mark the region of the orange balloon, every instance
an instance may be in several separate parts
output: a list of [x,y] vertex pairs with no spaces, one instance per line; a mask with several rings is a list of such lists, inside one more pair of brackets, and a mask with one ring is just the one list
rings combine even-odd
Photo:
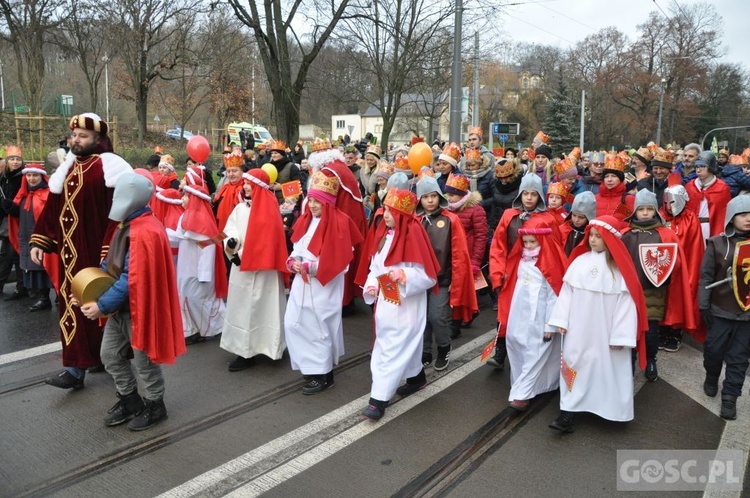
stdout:
[[422,167],[431,165],[433,156],[431,148],[424,141],[413,145],[408,153],[408,159],[409,167],[416,176],[420,173]]

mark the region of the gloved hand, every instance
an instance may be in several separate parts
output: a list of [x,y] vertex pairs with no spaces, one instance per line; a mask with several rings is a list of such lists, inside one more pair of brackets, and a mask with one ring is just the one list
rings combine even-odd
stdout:
[[227,242],[227,247],[231,249],[235,249],[237,246],[237,240],[234,238],[230,238]]
[[230,259],[231,263],[232,263],[237,266],[240,266],[241,262],[241,260],[238,254],[234,254],[232,258]]
[[700,312],[701,317],[703,322],[704,322],[707,327],[711,328],[713,324],[713,316],[710,311],[709,309],[701,309]]

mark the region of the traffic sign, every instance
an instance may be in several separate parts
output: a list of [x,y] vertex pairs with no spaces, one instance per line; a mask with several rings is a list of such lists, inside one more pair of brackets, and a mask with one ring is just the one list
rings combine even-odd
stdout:
[[495,134],[518,135],[520,131],[520,127],[519,123],[496,123],[492,122],[492,132]]
[[499,139],[500,137],[500,141],[504,144],[508,141],[508,135],[503,133],[504,134],[500,134]]

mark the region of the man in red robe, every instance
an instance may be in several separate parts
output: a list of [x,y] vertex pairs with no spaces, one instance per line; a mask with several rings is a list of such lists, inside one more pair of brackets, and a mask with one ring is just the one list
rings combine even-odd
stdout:
[[715,156],[709,151],[703,151],[695,162],[696,177],[685,185],[689,200],[685,208],[692,211],[698,216],[701,226],[704,240],[724,232],[724,222],[727,204],[732,199],[730,190],[726,183],[717,177],[718,169]]
[[86,368],[101,366],[100,353],[102,328],[97,321],[87,320],[78,307],[73,306],[70,299],[72,278],[83,268],[97,267],[109,249],[109,241],[118,223],[108,219],[115,182],[121,174],[132,171],[131,166],[120,157],[112,153],[112,145],[107,134],[108,126],[97,114],[85,113],[72,118],[69,125],[71,130],[70,143],[71,152],[49,180],[50,194],[30,239],[32,261],[41,265],[44,253],[56,253],[60,260],[60,289],[59,308],[64,370],[58,375],[45,380],[46,384],[65,389],[82,389]]
[[229,217],[236,206],[244,197],[244,183],[242,180],[242,169],[244,162],[244,156],[237,150],[229,154],[225,154],[224,158],[226,181],[217,192],[214,198],[214,205],[216,209],[216,217],[219,230],[223,231]]

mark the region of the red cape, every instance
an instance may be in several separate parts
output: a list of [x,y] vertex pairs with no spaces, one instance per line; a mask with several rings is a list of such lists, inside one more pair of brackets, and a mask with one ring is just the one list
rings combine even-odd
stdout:
[[252,203],[244,240],[243,255],[240,266],[240,271],[277,270],[288,280],[288,271],[286,264],[288,253],[284,226],[276,197],[274,193],[255,183],[250,183],[252,191]]
[[[535,265],[545,278],[556,295],[559,295],[562,286],[564,274],[567,268],[567,258],[558,239],[553,234],[537,236],[541,249]],[[505,337],[507,329],[507,324],[517,279],[518,268],[521,260],[523,247],[522,238],[519,236],[507,259],[508,280],[499,293],[497,318],[500,325],[498,332],[498,337]],[[530,220],[525,224],[523,228],[548,228],[547,222],[538,217]]]
[[695,179],[686,184],[685,188],[689,196],[689,200],[686,205],[685,209],[692,210],[698,217],[700,209],[700,204],[704,197],[707,201],[708,205],[710,230],[710,236],[714,236],[718,235],[724,231],[724,221],[728,202],[732,199],[730,190],[726,183],[721,179],[717,178],[713,185],[702,191],[695,185]]
[[469,322],[473,317],[474,313],[478,311],[478,307],[471,263],[465,232],[459,216],[443,208],[442,214],[451,220],[451,269],[452,275],[449,302],[453,309],[452,315],[454,319],[460,319],[465,322]]
[[[678,257],[669,280],[665,302],[665,315],[660,325],[686,330],[692,335],[696,335],[697,324],[696,319],[696,295],[691,293],[689,274],[682,245],[676,235],[669,229],[665,227],[657,227],[656,229],[663,243],[678,243]],[[701,342],[705,341],[705,335],[695,338]],[[630,226],[621,232],[626,233],[631,230]]]
[[161,174],[158,170],[151,172],[154,184],[159,189],[167,189],[172,188],[171,185],[174,180],[180,180],[175,172],[171,172],[166,176]]
[[235,184],[225,183],[216,194],[214,198],[214,204],[217,208],[216,218],[219,230],[223,231],[226,225],[228,218],[236,206],[244,195],[243,189],[244,185],[244,181],[239,181]]
[[131,343],[133,348],[145,352],[153,363],[174,363],[176,357],[186,352],[176,280],[171,248],[164,228],[158,220],[149,213],[134,219],[130,222],[130,256],[128,280],[130,309],[132,320],[132,334]]

